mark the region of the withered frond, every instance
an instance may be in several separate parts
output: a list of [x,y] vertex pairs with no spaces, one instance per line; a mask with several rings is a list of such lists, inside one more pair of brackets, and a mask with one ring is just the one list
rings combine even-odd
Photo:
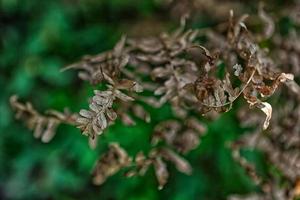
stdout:
[[101,157],[97,162],[95,167],[93,171],[93,180],[94,184],[99,185],[100,185],[105,182],[107,178],[113,175],[119,171],[121,169],[130,165],[131,163],[131,159],[128,155],[126,151],[121,147],[120,147],[118,143],[110,143],[108,152],[101,156]]
[[108,89],[104,91],[95,90],[91,101],[89,105],[89,110],[82,109],[79,113],[80,117],[78,117],[76,121],[77,123],[77,127],[82,130],[83,134],[90,136],[94,139],[96,135],[101,135],[105,129],[115,121],[117,117],[117,113],[113,109],[113,104],[117,99],[125,102],[129,101],[133,101],[135,99],[122,92],[121,90],[133,91],[137,92],[141,92],[142,88],[135,82],[128,80],[124,79],[116,82],[110,77],[104,73],[105,78],[110,85],[107,85]]
[[[30,103],[21,104],[15,95],[10,98],[11,107],[16,111],[16,117],[24,120],[29,128],[33,130],[35,137],[41,138],[43,142],[49,142],[54,135],[57,126],[62,123],[70,124],[78,127],[84,134],[89,136],[90,146],[94,148],[97,143],[97,138],[119,117],[125,125],[134,125],[136,117],[148,122],[154,117],[139,103],[144,102],[158,108],[167,104],[171,105],[174,116],[170,119],[157,123],[151,136],[151,150],[147,153],[139,152],[133,160],[118,143],[110,144],[108,152],[101,156],[96,165],[93,174],[95,184],[100,185],[105,182],[108,177],[113,175],[123,168],[129,169],[125,176],[143,175],[153,166],[160,190],[166,185],[169,177],[168,164],[173,164],[177,170],[188,175],[192,174],[192,167],[180,154],[186,154],[199,146],[202,135],[206,132],[206,127],[196,118],[229,111],[238,99],[243,99],[247,108],[240,108],[239,117],[242,125],[258,127],[253,134],[247,135],[232,145],[234,158],[262,190],[262,194],[245,197],[234,197],[230,199],[270,199],[286,200],[300,195],[300,158],[299,150],[300,134],[300,107],[298,106],[300,98],[300,88],[297,83],[300,66],[300,37],[296,30],[289,31],[286,37],[277,32],[276,22],[265,9],[264,5],[260,4],[255,20],[249,24],[249,14],[241,14],[235,17],[233,11],[225,8],[240,8],[238,12],[244,12],[245,8],[238,2],[227,2],[222,9],[217,10],[215,18],[221,20],[218,26],[206,29],[186,29],[186,16],[196,8],[202,11],[209,12],[215,11],[218,1],[190,0],[173,0],[169,3],[171,10],[178,10],[183,12],[180,26],[172,33],[163,33],[155,37],[130,38],[122,37],[112,50],[93,56],[86,56],[79,62],[66,67],[65,69],[78,69],[80,79],[87,81],[92,85],[103,86],[104,90],[94,90],[94,94],[89,103],[89,109],[81,109],[78,115],[67,112],[49,111],[42,115],[34,109]],[[256,147],[265,154],[268,159],[283,175],[288,185],[281,187],[273,179],[265,180],[257,174],[255,166],[239,154],[240,148]],[[278,91],[286,98],[285,106],[276,110],[268,99]],[[295,6],[290,13],[284,10],[283,14],[291,17],[298,24],[297,12],[300,6]],[[262,32],[251,32],[252,26],[262,25]],[[271,50],[262,47],[265,40],[273,46]],[[227,23],[222,22],[226,13],[229,18]],[[289,90],[279,90],[283,83]],[[249,111],[249,108],[256,108],[259,113],[254,110]],[[141,93],[144,89],[148,92]]]
[[77,115],[69,112],[67,110],[63,113],[54,110],[50,110],[46,111],[44,115],[41,114],[37,111],[35,109],[30,102],[22,103],[18,101],[18,96],[14,95],[10,97],[10,104],[12,108],[16,113],[16,118],[25,121],[28,128],[34,131],[34,138],[40,138],[42,142],[46,143],[50,142],[53,137],[55,136],[57,127],[62,123],[73,125],[75,125],[75,122]]
[[167,167],[168,163],[174,164],[178,171],[179,171],[187,175],[191,175],[192,171],[192,167],[190,166],[189,162],[169,148],[163,147],[165,148],[159,148],[155,147],[150,150],[148,156],[146,156],[141,152],[140,152],[136,155],[134,160],[133,163],[133,168],[128,171],[125,175],[128,177],[137,176],[144,176],[146,172],[149,168],[151,166],[153,166],[158,184],[158,189],[163,189],[163,187],[167,184],[169,176],[168,165]]

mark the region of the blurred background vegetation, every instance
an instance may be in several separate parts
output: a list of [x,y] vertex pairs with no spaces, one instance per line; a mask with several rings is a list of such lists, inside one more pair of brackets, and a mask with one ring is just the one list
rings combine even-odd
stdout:
[[[178,21],[170,17],[159,1],[149,0],[55,0],[48,1],[34,0],[1,0],[0,11],[0,93],[0,199],[124,199],[128,200],[153,199],[196,199],[221,200],[234,193],[248,193],[257,189],[247,176],[243,169],[236,164],[231,157],[231,152],[226,146],[227,142],[235,139],[245,131],[239,127],[234,114],[236,109],[224,114],[217,121],[205,121],[208,127],[208,131],[202,139],[201,145],[187,156],[194,170],[191,176],[184,175],[172,168],[170,181],[162,191],[158,191],[153,169],[149,171],[146,176],[127,179],[120,173],[110,178],[103,186],[97,187],[91,184],[91,171],[95,162],[101,153],[105,151],[110,141],[117,141],[132,154],[149,149],[149,136],[154,124],[168,117],[172,114],[168,105],[160,110],[150,110],[154,120],[149,124],[140,121],[135,127],[125,127],[118,121],[100,140],[96,150],[91,150],[88,145],[87,138],[81,135],[79,130],[72,127],[64,126],[60,127],[56,136],[49,144],[44,144],[32,137],[32,133],[20,122],[15,121],[7,99],[13,94],[19,94],[21,98],[31,100],[40,111],[50,107],[61,110],[66,106],[70,107],[72,111],[77,112],[83,107],[87,107],[87,97],[91,95],[93,88],[87,84],[79,81],[75,72],[59,72],[62,67],[80,59],[82,55],[98,53],[113,47],[123,33],[131,36],[153,34],[157,34],[162,31],[171,30],[178,25]],[[253,152],[244,152],[249,159],[256,162],[259,170],[263,172],[268,167],[262,162],[263,157]],[[190,25],[196,27],[204,27],[211,23],[208,18],[200,18]]]

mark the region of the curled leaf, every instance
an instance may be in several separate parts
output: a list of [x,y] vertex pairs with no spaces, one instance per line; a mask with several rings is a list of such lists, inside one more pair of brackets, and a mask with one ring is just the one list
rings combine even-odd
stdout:
[[270,120],[272,116],[272,107],[269,103],[265,102],[262,102],[257,105],[256,106],[264,112],[266,116],[265,120],[263,124],[263,128],[265,131],[268,127],[270,122]]

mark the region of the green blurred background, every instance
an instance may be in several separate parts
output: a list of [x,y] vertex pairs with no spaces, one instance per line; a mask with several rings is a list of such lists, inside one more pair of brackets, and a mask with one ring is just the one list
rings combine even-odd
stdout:
[[[78,129],[61,125],[55,138],[48,144],[44,144],[32,137],[32,133],[20,122],[16,121],[10,108],[8,100],[12,94],[19,94],[21,98],[31,101],[41,111],[47,108],[53,108],[61,110],[67,106],[74,112],[78,112],[80,108],[87,107],[87,99],[92,93],[93,88],[86,83],[79,81],[75,72],[71,71],[60,73],[60,69],[64,66],[78,60],[85,54],[95,54],[111,48],[118,41],[123,33],[131,36],[152,34],[172,30],[179,22],[170,17],[159,1],[149,0],[70,0],[1,0],[0,17],[0,129],[0,199],[121,199],[131,200],[150,199],[172,199],[176,200],[191,199],[221,200],[234,193],[248,193],[257,189],[247,176],[243,169],[236,164],[231,157],[230,151],[226,146],[227,142],[234,140],[245,131],[238,126],[235,116],[235,109],[213,122],[203,119],[208,126],[208,130],[199,147],[187,155],[187,159],[191,162],[194,170],[192,176],[187,176],[170,167],[170,180],[162,191],[158,191],[153,169],[149,170],[144,177],[125,178],[121,172],[110,178],[103,186],[93,186],[91,182],[91,171],[95,162],[101,153],[105,151],[110,141],[117,141],[132,155],[141,150],[147,151],[150,147],[149,143],[151,131],[156,123],[171,116],[170,108],[166,106],[159,110],[150,110],[153,120],[150,124],[140,121],[133,127],[125,127],[119,122],[108,130],[104,136],[100,138],[99,144],[96,150],[91,150],[88,146],[87,138],[81,135]],[[267,169],[262,161],[263,157],[256,153],[250,152],[244,152],[248,159],[257,162],[258,170],[262,172]],[[200,19],[191,25],[195,27],[203,27],[210,22]]]

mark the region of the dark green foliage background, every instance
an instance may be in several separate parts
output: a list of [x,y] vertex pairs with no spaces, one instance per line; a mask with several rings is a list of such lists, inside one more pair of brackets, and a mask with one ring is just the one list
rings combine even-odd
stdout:
[[[55,138],[48,144],[44,144],[32,137],[32,133],[20,122],[15,121],[8,102],[10,95],[19,94],[21,98],[32,101],[41,111],[49,107],[62,110],[66,106],[70,107],[72,111],[78,112],[80,108],[87,107],[87,99],[92,93],[93,88],[86,83],[80,82],[77,78],[76,73],[71,71],[60,73],[60,68],[77,60],[84,54],[95,54],[113,47],[124,32],[130,35],[138,35],[137,30],[130,29],[135,25],[145,20],[164,25],[164,30],[170,30],[178,24],[168,19],[167,14],[162,10],[157,2],[150,0],[137,1],[133,0],[53,0],[49,1],[35,0],[1,0],[0,17],[0,114],[0,199],[121,199],[131,200],[154,199],[170,199],[174,200],[193,199],[221,200],[233,193],[248,193],[256,189],[244,172],[232,159],[226,143],[235,139],[245,131],[239,127],[235,117],[236,108],[212,123],[204,119],[208,127],[208,131],[199,147],[186,156],[194,168],[193,176],[187,176],[180,173],[170,166],[170,180],[163,191],[158,191],[153,169],[148,172],[145,177],[139,177],[127,179],[120,173],[112,177],[101,187],[92,186],[90,174],[96,160],[106,149],[109,141],[118,141],[132,155],[141,150],[147,151],[150,147],[149,143],[151,130],[156,123],[171,116],[170,108],[166,106],[158,111],[148,108],[154,118],[150,125],[140,121],[133,127],[125,127],[119,122],[101,137],[98,148],[94,151],[89,149],[86,137],[81,135],[78,129],[61,125]],[[261,161],[264,157],[246,151],[249,159],[257,162],[258,167],[262,172],[266,168]],[[201,28],[203,22],[193,25]]]

